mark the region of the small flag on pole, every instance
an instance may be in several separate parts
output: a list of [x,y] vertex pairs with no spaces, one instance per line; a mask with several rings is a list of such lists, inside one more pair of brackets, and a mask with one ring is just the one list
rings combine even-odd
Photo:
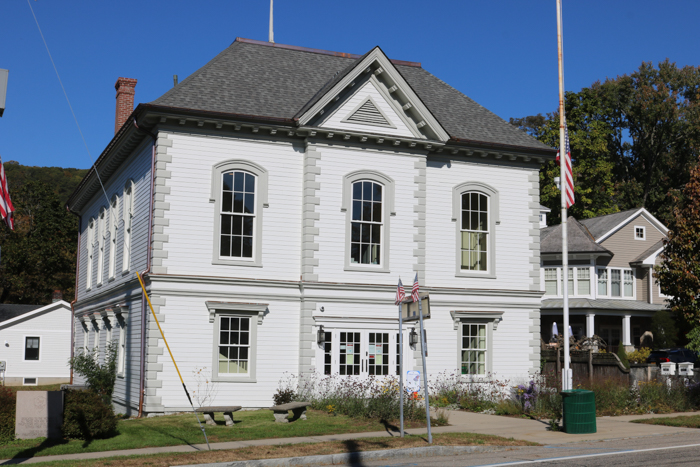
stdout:
[[405,291],[401,280],[400,278],[398,284],[397,288],[397,292],[396,296],[395,305],[400,305],[403,301],[405,298]]
[[[575,202],[574,188],[571,158],[571,153],[568,134],[568,128],[565,128],[565,141],[566,153],[563,178],[564,177],[562,189],[566,190],[566,209],[570,208]],[[558,152],[556,159],[557,164],[560,165],[560,152]]]
[[11,230],[14,230],[14,221],[13,216],[14,208],[12,204],[7,186],[7,181],[3,165],[0,158],[0,215],[4,221]]
[[419,300],[419,287],[417,274],[416,274],[412,289],[411,295],[414,302],[418,302]]

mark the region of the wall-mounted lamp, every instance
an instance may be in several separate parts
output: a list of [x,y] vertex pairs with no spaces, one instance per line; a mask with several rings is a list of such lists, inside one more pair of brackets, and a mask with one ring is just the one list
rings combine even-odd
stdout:
[[321,325],[318,330],[317,333],[317,344],[320,345],[324,345],[325,343],[325,332],[323,326]]
[[418,335],[415,328],[412,328],[409,334],[409,344],[413,346],[418,344]]

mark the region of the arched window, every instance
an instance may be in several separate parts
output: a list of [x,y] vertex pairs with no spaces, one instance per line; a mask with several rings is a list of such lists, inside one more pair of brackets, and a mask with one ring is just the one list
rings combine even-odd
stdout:
[[255,203],[256,183],[256,178],[253,174],[239,170],[222,173],[222,194],[220,206],[220,258],[253,258],[254,236],[256,213]]
[[107,216],[106,207],[101,207],[98,220],[98,254],[97,277],[97,286],[101,285],[103,281],[104,259],[104,253],[106,234],[106,224]]
[[92,286],[93,264],[94,247],[95,237],[95,219],[91,218],[88,223],[87,236],[87,253],[86,284],[86,290],[90,290]]
[[116,262],[116,242],[117,222],[118,200],[117,195],[114,195],[110,201],[109,222],[110,241],[109,246],[108,278],[112,280],[115,276]]
[[343,194],[341,210],[347,213],[345,267],[345,271],[382,272],[389,272],[389,262],[390,216],[395,216],[394,201],[394,181],[386,175],[374,170],[362,170],[346,174],[343,180]]
[[123,251],[122,255],[123,265],[123,272],[126,272],[130,270],[131,248],[131,242],[134,213],[134,203],[135,187],[133,181],[129,180],[124,187],[123,204],[123,221],[124,225],[123,240]]
[[452,220],[456,222],[456,275],[463,277],[495,278],[495,229],[499,221],[499,194],[497,190],[481,182],[466,182],[453,187],[453,209]]
[[486,271],[488,268],[488,252],[490,248],[488,246],[489,224],[488,220],[489,212],[489,198],[485,194],[477,192],[466,192],[461,194],[461,246],[461,254],[460,269],[470,271]]
[[210,201],[215,203],[215,212],[216,218],[214,240],[213,264],[219,264],[249,266],[262,266],[262,209],[267,206],[267,170],[254,163],[242,160],[230,160],[214,165],[212,173],[212,188]]
[[381,261],[383,214],[383,185],[370,180],[362,180],[352,183],[352,210],[350,259],[351,263],[380,265]]

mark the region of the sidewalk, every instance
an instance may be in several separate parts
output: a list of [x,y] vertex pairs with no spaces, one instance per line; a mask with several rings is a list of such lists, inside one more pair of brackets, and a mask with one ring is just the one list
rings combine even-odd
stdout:
[[[493,435],[535,442],[545,445],[573,443],[585,441],[629,438],[680,433],[700,433],[697,429],[671,427],[632,423],[628,421],[643,418],[673,417],[684,415],[698,415],[699,412],[681,413],[666,415],[639,415],[597,418],[597,434],[575,435],[549,431],[549,424],[543,421],[457,411],[448,411],[450,426],[433,428],[432,433],[468,432]],[[208,450],[206,444],[196,444],[86,453],[34,457],[26,459],[8,459],[0,460],[0,465],[15,464],[27,464],[63,460],[84,460],[120,456],[191,452]],[[373,437],[390,437],[398,434],[385,431],[305,437],[281,438],[211,443],[212,450],[236,449],[241,447],[324,442]],[[419,435],[427,433],[426,428],[406,429],[406,433]]]

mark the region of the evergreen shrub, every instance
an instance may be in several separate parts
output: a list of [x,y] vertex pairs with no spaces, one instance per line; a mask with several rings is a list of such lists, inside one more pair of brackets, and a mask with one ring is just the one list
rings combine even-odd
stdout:
[[113,410],[111,404],[106,403],[101,395],[91,390],[77,390],[65,389],[64,394],[64,419],[62,428],[64,436],[68,438],[88,440],[111,437],[117,433],[117,425],[118,419]]

